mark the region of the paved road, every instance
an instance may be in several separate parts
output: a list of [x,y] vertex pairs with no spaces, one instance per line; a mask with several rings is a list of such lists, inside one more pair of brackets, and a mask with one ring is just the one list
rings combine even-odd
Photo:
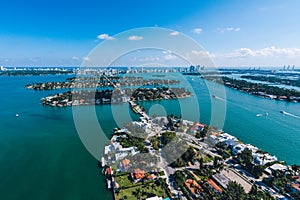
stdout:
[[[200,142],[199,143],[198,139],[193,136],[186,133],[178,132],[175,133],[180,136],[182,136],[180,137],[187,139],[184,141],[188,142],[189,145],[195,148],[202,150],[203,152],[204,153],[214,157],[221,157],[221,156],[208,150],[208,147],[206,143]],[[197,144],[194,144],[195,142]],[[193,141],[194,143],[192,143]]]
[[161,156],[160,155],[160,160],[159,167],[164,170],[166,180],[168,185],[169,185],[169,188],[172,193],[175,194],[175,195],[180,193],[180,191],[176,189],[174,184],[174,180],[171,179],[171,175],[173,175],[174,174],[176,170],[169,166],[168,167],[168,162]]
[[251,189],[252,185],[249,181],[240,175],[232,169],[228,169],[226,170],[222,170],[221,173],[222,174],[229,178],[231,180],[235,181],[240,184],[241,184],[245,191],[246,192],[248,193]]

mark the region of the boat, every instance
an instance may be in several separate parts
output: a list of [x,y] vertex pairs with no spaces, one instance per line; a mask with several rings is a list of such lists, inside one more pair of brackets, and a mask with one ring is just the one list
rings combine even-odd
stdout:
[[280,113],[285,114],[287,114],[287,112],[283,110],[280,110]]
[[214,95],[210,95],[214,98],[220,100],[225,101],[225,99],[221,97]]
[[19,117],[19,114],[17,112],[16,117]]
[[110,179],[106,179],[107,183],[107,188],[110,189],[111,189],[111,180]]
[[269,113],[267,112],[266,111],[265,116],[269,116]]
[[103,157],[101,157],[101,165],[103,168],[106,164],[105,158]]
[[259,117],[265,116],[268,117],[269,116],[268,112],[265,112],[265,114],[259,113],[255,116]]

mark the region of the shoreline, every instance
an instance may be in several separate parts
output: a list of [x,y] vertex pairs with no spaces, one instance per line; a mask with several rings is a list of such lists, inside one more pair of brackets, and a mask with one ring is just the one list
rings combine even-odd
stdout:
[[239,91],[245,93],[258,97],[272,100],[285,101],[289,102],[298,103],[300,102],[300,92],[294,91],[295,90],[286,89],[275,86],[269,86],[265,84],[263,84],[253,83],[248,81],[235,79],[233,78],[229,78],[225,76],[221,77],[207,76],[205,76],[200,78],[214,82]]
[[[254,166],[258,165],[265,166],[264,169],[268,169],[273,166],[281,166],[291,170],[292,165],[288,165],[283,161],[278,161],[277,157],[271,155],[267,152],[260,149],[250,144],[246,144],[239,140],[234,136],[224,132],[221,130],[219,130],[213,134],[208,135],[206,139],[206,144],[213,143],[217,145],[221,142],[229,146],[233,146],[231,152],[232,156],[236,156],[248,149],[251,150],[254,161]],[[118,137],[123,137],[122,134],[130,134],[127,129],[119,129],[115,128],[114,133],[111,137],[110,142],[105,148],[103,156],[107,155],[107,148],[112,144],[118,141]],[[252,174],[250,177],[246,174],[240,175],[240,171],[236,168],[230,168],[230,164],[223,163],[222,166],[226,168],[228,167],[237,176],[243,179],[249,185],[255,184],[252,179]],[[144,111],[140,108],[138,113],[141,114],[140,122],[135,123],[142,123],[149,124],[150,127],[159,125],[157,124],[155,125],[156,118],[154,119],[147,118],[143,116]],[[278,193],[271,187],[268,189],[263,189],[260,191],[265,191],[267,196],[268,190],[273,192],[268,194],[276,198],[282,195]],[[115,200],[117,198],[116,190],[119,196],[123,195],[124,191],[118,187],[113,189],[112,189]],[[219,149],[217,154],[211,152],[210,148],[205,147],[205,151],[209,154],[222,158],[225,154],[220,154]],[[174,189],[172,185],[168,181],[168,173],[166,183],[173,193],[171,194],[170,199],[174,194]],[[102,162],[105,157],[102,157],[100,162],[102,163],[102,167],[107,167],[111,169],[111,164],[105,163]],[[132,109],[139,105],[132,102],[130,104]],[[190,133],[180,133],[186,135],[183,137],[195,137],[190,135]],[[178,170],[181,171],[181,168],[171,167],[175,170],[176,174]],[[117,184],[118,186],[117,180],[112,179],[113,185]],[[116,167],[116,173],[123,169]],[[198,144],[203,148],[204,142]],[[122,161],[117,159],[112,163],[116,162],[120,162]],[[150,146],[154,146],[150,139]],[[219,185],[219,187],[222,187],[222,190],[227,189]],[[159,170],[165,171],[164,167]],[[187,193],[184,193],[183,196],[187,196]],[[180,134],[175,131],[175,135]],[[135,146],[130,146],[130,148],[135,148]],[[188,144],[193,146],[191,142]],[[125,160],[128,158],[125,156]],[[109,161],[112,158],[108,158]],[[133,187],[139,187],[138,185]],[[141,119],[144,117],[145,120]],[[187,121],[186,119],[182,121]],[[192,171],[188,173],[193,173]],[[163,155],[157,154],[161,156]],[[197,144],[198,142],[194,143]],[[127,187],[131,188],[130,186]]]
[[134,101],[146,101],[167,100],[183,98],[188,98],[192,95],[189,91],[183,88],[172,88],[162,87],[164,88],[157,87],[149,88],[145,89],[141,88],[132,90],[128,88],[121,90],[100,90],[102,91],[97,90],[71,91],[66,92],[42,98],[41,101],[43,105],[55,107],[77,106],[88,105],[113,104],[123,103],[131,100]]

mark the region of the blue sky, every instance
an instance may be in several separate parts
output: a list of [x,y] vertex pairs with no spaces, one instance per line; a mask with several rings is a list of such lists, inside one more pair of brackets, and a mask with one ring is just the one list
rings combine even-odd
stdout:
[[[213,0],[209,1],[203,0],[175,0],[153,1],[139,0],[116,1],[88,0],[83,1],[33,0],[22,1],[1,0],[0,25],[0,65],[7,66],[70,66],[79,65],[92,49],[99,44],[106,38],[110,39],[116,34],[134,28],[156,26],[171,29],[183,33],[197,41],[211,56],[217,66],[280,66],[285,64],[300,66],[300,31],[298,10],[300,6],[300,0]],[[123,65],[135,63],[126,63],[126,59],[123,59]]]

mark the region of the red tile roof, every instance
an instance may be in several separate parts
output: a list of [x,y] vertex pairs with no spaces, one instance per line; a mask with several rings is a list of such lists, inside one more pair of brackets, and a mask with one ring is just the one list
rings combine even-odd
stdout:
[[204,128],[205,126],[205,124],[201,124],[200,122],[196,122],[191,129],[192,130],[196,130],[199,128],[197,127],[201,127]]
[[130,160],[129,159],[126,159],[122,160],[122,163],[124,167],[128,166],[130,162]]
[[214,189],[221,193],[222,193],[222,190],[213,180],[209,179],[208,182]]
[[140,179],[144,178],[146,173],[145,172],[145,171],[138,168],[134,170],[134,175],[135,179]]
[[195,188],[202,192],[203,192],[203,190],[201,186],[194,180],[190,179],[187,179],[185,182],[186,187],[191,191],[191,193],[195,194]]
[[106,170],[106,173],[109,175],[111,175],[111,170],[109,166]]
[[153,174],[151,174],[146,178],[151,179],[155,178],[155,175]]
[[292,184],[292,187],[298,191],[300,192],[300,184]]
[[211,134],[211,135],[216,136],[220,135],[218,134],[220,133],[212,131]]

